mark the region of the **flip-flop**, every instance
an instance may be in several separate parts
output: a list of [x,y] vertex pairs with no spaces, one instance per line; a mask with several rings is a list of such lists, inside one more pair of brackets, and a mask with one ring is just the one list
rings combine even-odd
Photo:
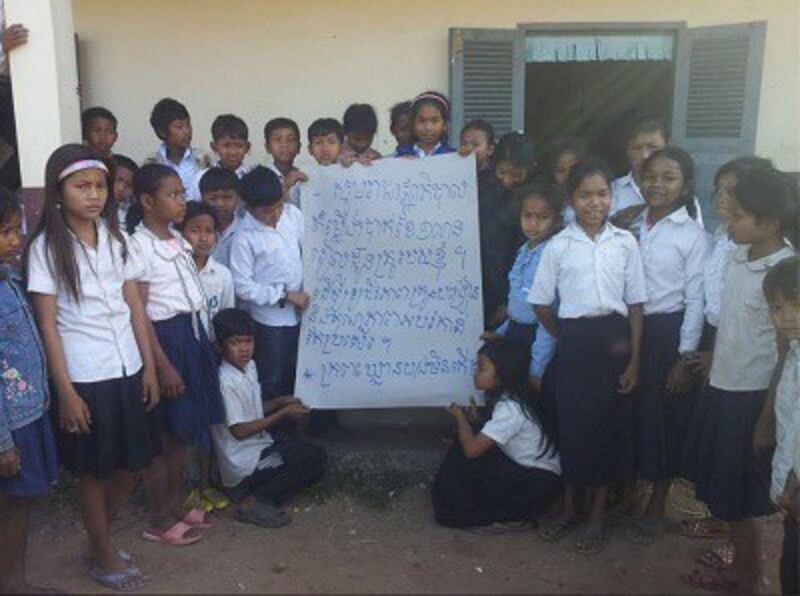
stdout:
[[196,543],[202,539],[201,535],[186,538],[186,534],[196,529],[182,521],[178,521],[166,531],[160,534],[149,530],[144,530],[141,535],[142,539],[147,541],[171,546],[180,547],[188,546]]
[[140,589],[144,586],[144,579],[140,573],[132,571],[130,567],[124,571],[116,572],[101,572],[98,568],[92,567],[87,572],[90,578],[102,586],[118,592],[129,592]]
[[725,538],[729,536],[729,532],[726,523],[712,518],[703,518],[699,519],[693,519],[683,520],[679,527],[679,533],[684,536],[689,538],[704,539],[714,539]]
[[698,554],[694,561],[700,564],[716,571],[721,571],[729,568],[732,566],[735,554],[735,548],[732,543],[727,542],[718,544],[707,550],[705,550]]
[[194,508],[187,513],[182,519],[184,523],[193,528],[200,529],[209,529],[215,526],[214,524],[206,521],[206,511],[202,508]]
[[725,578],[720,571],[707,568],[703,569],[694,569],[689,573],[681,575],[681,580],[688,585],[692,587],[709,591],[729,592],[734,590],[739,585],[735,580]]
[[594,556],[599,554],[605,549],[609,542],[609,535],[604,523],[599,527],[587,527],[576,541],[575,548],[577,552],[586,556]]
[[537,533],[540,539],[544,541],[553,543],[558,542],[577,527],[579,520],[573,519],[546,521]]
[[285,526],[291,523],[291,517],[286,513],[267,503],[256,502],[254,506],[246,510],[238,509],[234,515],[234,519],[240,522],[254,525],[265,528],[277,528]]

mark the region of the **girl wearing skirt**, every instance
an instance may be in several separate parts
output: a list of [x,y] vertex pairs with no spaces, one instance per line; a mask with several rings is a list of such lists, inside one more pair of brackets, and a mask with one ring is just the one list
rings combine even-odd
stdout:
[[666,500],[673,478],[681,475],[686,437],[693,407],[692,376],[686,358],[697,350],[702,334],[704,321],[703,276],[709,245],[708,235],[695,218],[694,191],[694,168],[692,158],[679,147],[667,147],[656,152],[645,162],[642,188],[647,205],[642,215],[639,240],[644,269],[648,300],[644,306],[644,319],[641,385],[634,401],[636,454],[638,476],[655,484],[643,516],[634,522],[629,533],[630,540],[638,544],[649,544],[655,539],[657,531],[665,525]]
[[755,445],[769,445],[769,440],[763,437],[773,405],[767,397],[777,380],[778,346],[762,284],[766,272],[794,252],[784,239],[797,243],[797,225],[800,209],[793,180],[778,170],[760,168],[739,175],[729,197],[728,218],[730,234],[737,246],[727,267],[709,381],[693,418],[689,437],[691,468],[697,496],[717,519],[729,522],[735,552],[731,569],[723,571],[695,570],[683,578],[693,586],[706,588],[735,587],[744,592],[758,593],[762,586],[761,530],[757,519],[773,512],[769,497],[770,477],[768,454],[756,450]]
[[27,253],[28,285],[45,348],[60,428],[59,445],[64,465],[78,478],[83,520],[91,548],[89,576],[107,588],[124,591],[140,588],[144,578],[127,553],[117,550],[111,545],[110,522],[130,495],[139,472],[147,467],[153,454],[146,411],[156,407],[160,395],[148,336],[146,317],[133,275],[132,260],[116,221],[116,204],[109,197],[111,180],[108,168],[90,148],[79,145],[65,145],[53,152],[46,166],[46,197],[42,216]]
[[0,465],[0,571],[0,593],[33,593],[46,591],[28,583],[26,576],[26,558],[29,510],[34,498],[45,494],[56,480],[58,468],[55,444],[47,411],[48,391],[44,351],[17,271],[11,266],[22,245],[22,211],[18,202],[8,190],[0,188],[0,330]]
[[162,454],[156,458],[145,476],[152,516],[150,525],[141,536],[146,540],[176,546],[192,544],[202,538],[197,530],[211,526],[205,520],[205,512],[200,506],[183,515],[181,494],[188,446],[194,446],[207,454],[211,449],[210,426],[223,420],[216,356],[202,321],[201,312],[208,307],[189,244],[170,226],[181,221],[185,213],[185,192],[179,177],[171,168],[158,164],[147,164],[134,175],[134,202],[128,215],[128,225],[135,230],[130,239],[131,250],[139,266],[137,279],[150,321],[151,338],[163,399],[160,410]]
[[437,473],[432,488],[432,500],[437,524],[454,527],[473,527],[494,524],[531,524],[546,512],[558,494],[560,468],[554,440],[554,425],[538,397],[528,383],[529,348],[521,342],[501,338],[488,341],[478,353],[478,364],[474,379],[475,388],[485,392],[487,410],[491,411],[491,417],[476,434],[464,409],[454,404],[448,409],[456,421],[458,442],[451,447]]
[[[606,164],[592,157],[572,168],[568,180],[569,197],[577,220],[552,239],[544,251],[529,297],[539,320],[559,341],[556,371],[556,400],[559,448],[565,485],[563,507],[557,518],[541,530],[541,538],[550,541],[558,541],[578,525],[578,511],[575,500],[576,487],[589,488],[590,505],[587,523],[576,544],[576,550],[587,555],[599,553],[609,541],[604,521],[608,487],[611,482],[630,480],[633,474],[632,414],[630,394],[638,384],[642,327],[642,305],[646,300],[644,276],[639,250],[633,235],[606,222],[611,203],[611,173]],[[558,320],[552,305],[558,302]]]

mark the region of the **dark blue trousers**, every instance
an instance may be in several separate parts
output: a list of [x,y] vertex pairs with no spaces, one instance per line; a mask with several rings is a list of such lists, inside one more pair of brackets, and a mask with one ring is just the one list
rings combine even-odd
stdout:
[[266,400],[285,395],[293,395],[294,389],[300,325],[289,327],[275,327],[263,325],[255,322],[255,352],[254,356],[262,390],[262,396]]

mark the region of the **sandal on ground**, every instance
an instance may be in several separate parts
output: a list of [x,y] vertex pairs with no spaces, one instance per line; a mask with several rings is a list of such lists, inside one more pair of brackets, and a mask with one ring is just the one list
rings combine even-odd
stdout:
[[187,513],[182,519],[183,522],[189,526],[196,529],[209,529],[215,525],[206,521],[206,511],[202,508],[194,508]]
[[204,490],[202,494],[204,500],[212,505],[215,510],[223,510],[230,506],[230,501],[225,494],[215,488],[209,487]]
[[[196,529],[182,521],[178,521],[167,530],[162,533],[158,533],[150,530],[143,530],[141,537],[146,541],[178,547],[188,546],[196,543],[202,539],[202,535],[198,534]],[[194,536],[186,536],[191,532],[195,532]]]
[[97,583],[109,589],[120,592],[130,592],[142,588],[144,584],[144,580],[140,573],[129,568],[123,571],[115,572],[104,572],[94,566],[88,570],[89,577]]
[[285,512],[280,510],[274,506],[267,503],[256,502],[252,507],[246,510],[239,508],[234,515],[234,519],[242,523],[254,525],[265,528],[277,528],[285,526],[291,523],[291,517]]
[[605,524],[599,526],[587,527],[582,534],[577,540],[575,544],[575,548],[577,552],[586,556],[594,556],[599,554],[605,549],[609,542],[609,536]]
[[[116,549],[116,553],[119,559],[130,566],[134,561],[133,556],[126,551],[122,549]],[[93,555],[89,553],[85,553],[82,557],[82,561],[85,567],[90,567],[95,566],[95,561]]]
[[560,520],[549,521],[543,524],[538,533],[539,538],[546,542],[554,543],[559,541],[577,527],[578,523],[577,519],[564,519]]
[[729,531],[726,523],[711,517],[707,518],[683,520],[679,527],[679,533],[684,536],[689,538],[706,539],[714,539],[725,538],[729,536]]
[[733,544],[728,542],[718,544],[707,550],[702,551],[695,559],[696,562],[704,566],[717,571],[722,571],[732,566],[735,554],[735,548]]
[[682,575],[681,580],[690,586],[696,588],[709,591],[731,591],[735,590],[738,584],[735,580],[725,576],[725,572],[721,572],[713,569],[706,568],[704,569],[695,569],[689,573]]

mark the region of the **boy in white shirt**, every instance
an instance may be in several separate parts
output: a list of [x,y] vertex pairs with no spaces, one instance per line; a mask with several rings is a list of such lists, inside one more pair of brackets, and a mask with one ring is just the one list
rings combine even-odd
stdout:
[[280,527],[291,522],[289,515],[277,508],[290,497],[320,479],[324,473],[327,457],[322,447],[288,436],[272,435],[267,431],[283,420],[294,420],[305,417],[311,411],[295,397],[284,396],[263,403],[255,364],[252,360],[255,342],[255,326],[252,318],[244,311],[237,309],[226,309],[219,312],[213,322],[217,341],[223,360],[219,370],[221,390],[225,413],[225,423],[212,426],[212,435],[222,480],[232,498],[240,504],[235,515],[237,520],[265,527]]
[[211,128],[212,141],[210,147],[216,157],[212,162],[211,168],[206,168],[197,173],[191,185],[186,188],[187,200],[194,201],[201,200],[200,180],[212,168],[219,168],[232,173],[239,179],[248,172],[250,168],[243,162],[250,150],[249,131],[245,122],[237,116],[232,114],[223,114],[216,117],[213,122]]
[[211,207],[216,213],[218,225],[217,236],[217,242],[212,254],[216,261],[230,268],[230,255],[234,236],[242,220],[243,212],[239,195],[239,179],[236,174],[223,168],[215,167],[206,171],[200,179],[199,188],[203,202]]
[[302,290],[303,278],[301,251],[304,228],[303,216],[298,208],[286,202],[284,188],[274,172],[262,166],[257,166],[240,180],[240,195],[248,209],[233,241],[230,262],[236,297],[243,308],[249,311],[255,321],[255,360],[265,400],[293,393],[298,348],[300,315],[309,307],[310,296]]

